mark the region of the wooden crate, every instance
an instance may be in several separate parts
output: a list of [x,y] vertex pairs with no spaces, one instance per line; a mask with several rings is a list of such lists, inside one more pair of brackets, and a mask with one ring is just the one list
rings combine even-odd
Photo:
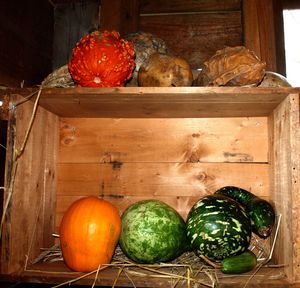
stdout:
[[[290,88],[184,87],[176,88],[126,87],[122,88],[82,88],[44,89],[41,93],[37,110],[24,151],[18,158],[16,167],[13,160],[16,151],[20,151],[28,130],[37,93],[30,100],[24,101],[33,90],[25,89],[14,89],[2,91],[2,96],[10,95],[10,109],[7,152],[5,197],[12,195],[6,214],[2,232],[1,277],[37,282],[58,283],[75,278],[81,274],[70,271],[62,262],[31,264],[41,252],[41,248],[53,246],[57,242],[52,234],[57,233],[62,214],[73,201],[85,195],[97,195],[114,203],[122,212],[128,205],[142,199],[153,198],[160,199],[171,205],[184,217],[197,199],[225,185],[236,185],[249,190],[273,203],[278,214],[283,216],[272,260],[278,267],[264,267],[253,276],[246,287],[287,287],[300,282],[300,235],[299,222],[300,214],[299,159],[300,149],[299,100],[300,88]],[[135,287],[159,287],[171,284],[167,278],[136,277]],[[220,276],[219,287],[243,287],[248,279],[245,275],[228,277]],[[100,272],[97,284],[111,286],[119,270],[111,268]],[[122,274],[118,280],[118,286],[133,287],[128,278]],[[92,285],[94,275],[81,279],[78,283]],[[13,182],[13,189],[8,189]]]

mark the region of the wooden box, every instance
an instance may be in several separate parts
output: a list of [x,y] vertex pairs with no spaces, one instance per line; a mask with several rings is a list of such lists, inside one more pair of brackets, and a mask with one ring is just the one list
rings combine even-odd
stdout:
[[[272,258],[273,267],[263,267],[254,274],[226,277],[220,274],[217,287],[243,287],[249,279],[248,287],[287,287],[300,282],[300,212],[299,155],[300,149],[299,100],[300,88],[228,88],[189,87],[173,88],[128,87],[99,89],[87,88],[44,89],[41,93],[28,89],[13,89],[2,91],[2,96],[9,95],[10,99],[6,171],[5,198],[10,200],[5,214],[2,232],[1,277],[26,281],[50,283],[61,283],[82,275],[71,271],[62,263],[33,263],[44,248],[51,247],[57,242],[53,234],[57,233],[62,214],[73,201],[85,195],[97,195],[114,203],[122,213],[127,206],[139,200],[151,198],[160,199],[173,206],[184,218],[195,201],[225,185],[235,185],[249,190],[273,203],[282,219]],[[133,276],[136,287],[160,287],[171,284],[169,279],[161,277],[141,277]],[[109,268],[99,273],[96,285],[112,286],[118,270]],[[118,278],[117,285],[121,286],[134,287],[130,279],[123,274]],[[80,279],[77,283],[92,285],[95,274]],[[36,114],[32,112],[39,96]]]

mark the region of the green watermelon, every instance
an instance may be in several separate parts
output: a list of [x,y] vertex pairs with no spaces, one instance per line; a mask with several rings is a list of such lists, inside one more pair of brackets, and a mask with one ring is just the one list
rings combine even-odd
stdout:
[[187,245],[186,230],[186,223],[177,211],[162,201],[152,199],[137,202],[127,208],[122,215],[122,229],[119,241],[120,246],[125,255],[132,260],[139,263],[153,263],[166,262],[174,259],[182,254],[185,250]]
[[251,221],[244,208],[235,201],[225,196],[216,194],[205,196],[196,202],[189,212],[187,219],[187,234],[191,247],[197,254],[205,256],[213,260],[220,261],[226,258],[243,253],[249,246],[251,238]]

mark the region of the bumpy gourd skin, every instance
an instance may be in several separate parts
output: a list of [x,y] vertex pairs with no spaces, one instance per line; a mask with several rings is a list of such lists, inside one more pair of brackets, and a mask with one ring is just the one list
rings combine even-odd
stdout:
[[275,211],[272,205],[267,201],[259,197],[248,191],[238,187],[232,186],[225,186],[216,191],[215,194],[222,195],[226,196],[236,201],[245,207],[246,210],[250,217],[251,221],[252,229],[254,233],[263,238],[270,236],[275,223]]
[[120,38],[119,32],[113,31],[103,31],[105,32],[96,31],[84,36],[76,45],[73,49],[71,58],[68,64],[69,70],[72,77],[79,86],[88,87],[114,87],[123,86],[132,76],[133,70],[135,66],[134,55],[134,47],[132,43],[126,40]]
[[222,195],[208,195],[196,202],[190,211],[187,218],[187,234],[191,247],[197,254],[205,256],[213,260],[222,261],[220,260],[243,253],[249,246],[251,238],[251,224],[250,219],[243,207],[233,200]]

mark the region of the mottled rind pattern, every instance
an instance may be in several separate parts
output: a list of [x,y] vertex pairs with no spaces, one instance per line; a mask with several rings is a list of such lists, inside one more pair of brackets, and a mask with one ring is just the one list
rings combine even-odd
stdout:
[[156,200],[143,200],[132,205],[122,214],[122,230],[119,243],[122,250],[130,259],[140,263],[149,263],[166,262],[174,259],[184,252],[187,243],[186,236],[186,226],[184,220],[174,209],[163,202]]
[[262,238],[269,237],[272,231],[275,224],[275,217],[276,215],[275,210],[271,204],[267,201],[259,197],[248,191],[238,187],[232,186],[225,186],[216,191],[215,194],[223,195],[228,197],[236,201],[243,206],[251,219],[252,231],[256,234]]
[[240,254],[246,250],[250,244],[251,234],[251,222],[243,207],[234,201],[222,195],[209,195],[202,198],[193,206],[188,215],[187,222],[187,235],[193,250],[195,250],[197,254],[202,255],[214,260],[222,260],[228,257]]

